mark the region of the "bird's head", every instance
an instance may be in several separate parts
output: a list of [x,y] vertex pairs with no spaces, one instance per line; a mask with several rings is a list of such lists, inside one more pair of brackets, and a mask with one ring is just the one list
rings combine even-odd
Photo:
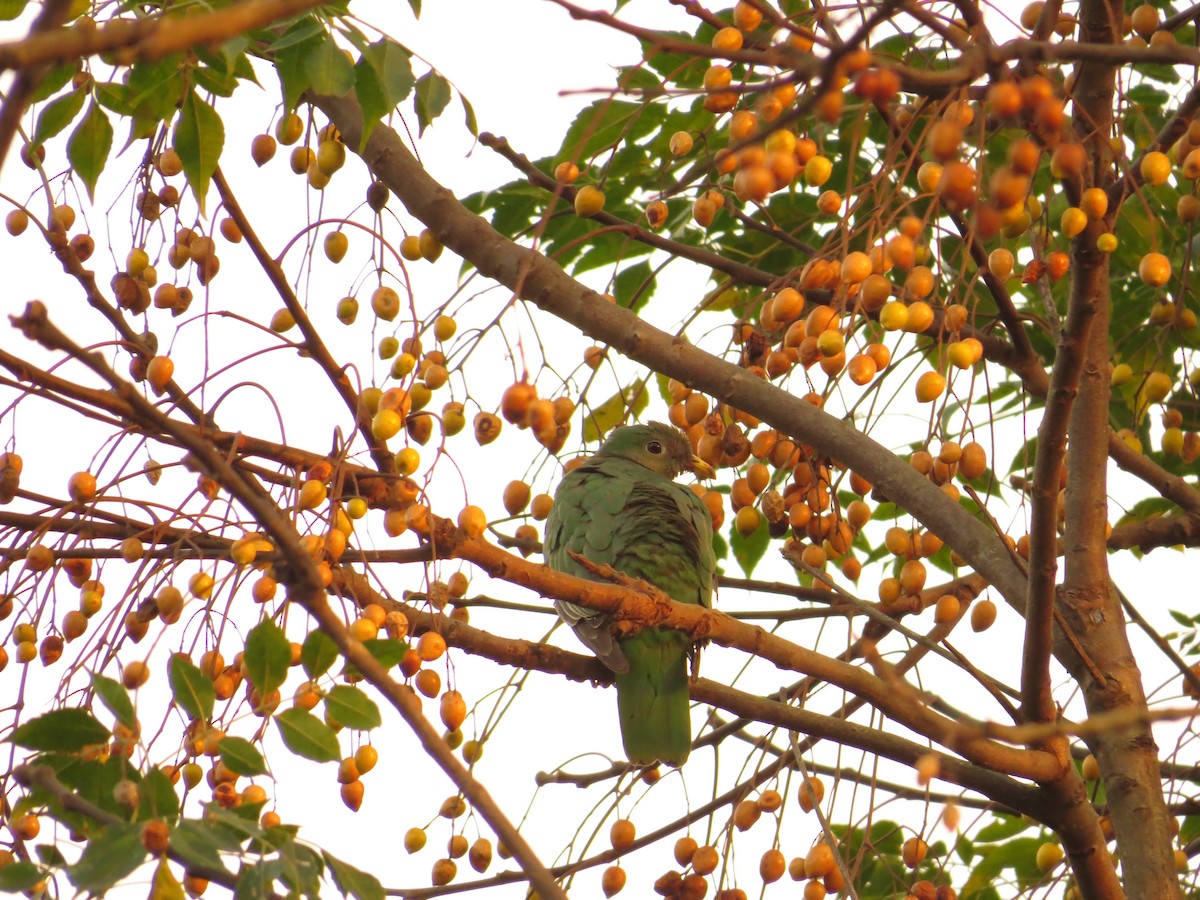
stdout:
[[684,433],[671,425],[654,422],[620,427],[613,430],[598,452],[602,455],[620,457],[637,463],[672,480],[684,471],[692,472],[702,479],[709,479],[715,476],[715,470],[705,461],[694,455],[690,442]]

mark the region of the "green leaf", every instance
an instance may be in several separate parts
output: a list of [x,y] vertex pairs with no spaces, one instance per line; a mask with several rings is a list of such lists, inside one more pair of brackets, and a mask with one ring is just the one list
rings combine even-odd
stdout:
[[354,867],[328,853],[323,853],[326,864],[337,886],[343,893],[359,900],[383,900],[385,893],[380,881],[370,874]]
[[315,679],[329,670],[333,663],[338,657],[337,647],[333,640],[319,630],[314,630],[306,638],[302,645],[301,654],[301,664],[310,679]]
[[154,874],[150,896],[158,900],[185,900],[185,894],[181,884],[175,877],[169,866],[167,859],[163,857],[159,861]]
[[213,107],[197,96],[194,90],[189,93],[182,106],[174,133],[173,144],[182,161],[185,174],[199,205],[200,211],[204,213],[204,200],[211,178],[217,167],[223,147],[225,136],[223,122]]
[[120,682],[97,673],[93,673],[92,685],[95,692],[102,702],[116,718],[119,723],[131,729],[135,728],[137,724],[137,719],[132,701],[128,692]]
[[137,823],[120,823],[110,825],[89,841],[78,863],[68,869],[68,875],[73,884],[81,890],[100,894],[133,872],[145,859],[147,852],[141,841],[140,834],[142,825]]
[[137,62],[128,72],[126,78],[127,91],[126,98],[138,121],[135,131],[144,132],[173,117],[186,88],[182,73],[186,70],[181,54],[170,54],[160,59]]
[[122,116],[132,116],[134,112],[134,105],[130,102],[131,92],[125,85],[111,82],[96,82],[94,86],[94,96],[101,105]]
[[642,261],[633,265],[627,266],[618,273],[614,280],[614,294],[618,304],[637,312],[643,308],[655,291],[656,281],[649,261]]
[[302,894],[307,897],[320,898],[320,877],[324,868],[321,856],[313,850],[294,841],[286,844],[280,848],[278,857],[282,867],[279,878],[292,889],[292,896]]
[[218,748],[222,761],[230,771],[238,775],[249,776],[266,774],[267,770],[264,759],[259,751],[246,739],[237,737],[227,736],[220,741]]
[[191,71],[197,85],[212,93],[222,97],[228,97],[232,96],[237,86],[237,78],[231,72],[224,72],[210,66],[198,66]]
[[375,638],[363,642],[364,646],[383,668],[389,669],[398,664],[408,650],[409,646],[406,642],[392,639]]
[[76,173],[82,178],[88,190],[89,198],[94,197],[94,190],[100,174],[107,163],[113,140],[113,129],[108,117],[94,100],[89,106],[88,112],[72,134],[67,145],[67,156]]
[[220,839],[220,835],[215,827],[204,821],[183,820],[171,832],[170,841],[171,849],[182,857],[186,861],[198,866],[220,867],[222,864],[220,854],[222,850],[228,849],[227,842]]
[[1036,837],[1014,838],[1005,844],[999,844],[981,851],[981,858],[972,871],[961,893],[964,898],[993,884],[1004,869],[1012,868],[1019,873],[1033,869],[1036,851],[1042,840]]
[[585,418],[584,429],[584,441],[590,443],[598,440],[627,417],[627,410],[631,410],[636,415],[645,410],[649,402],[649,392],[646,387],[646,382],[641,380],[618,392],[598,406],[589,409]]
[[674,402],[669,390],[669,384],[671,380],[669,377],[660,373],[655,373],[655,381],[661,398],[668,407]]
[[1017,816],[1010,816],[998,815],[995,820],[981,829],[975,836],[976,843],[1001,841],[1013,836],[1031,827],[1031,823]]
[[642,104],[621,101],[601,100],[593,103],[583,109],[568,129],[561,146],[559,157],[563,159],[590,160],[598,153],[615,145],[625,137],[632,136],[631,130],[637,116],[645,119],[654,117],[644,115],[645,109]]
[[10,21],[20,17],[26,6],[29,0],[0,0],[0,20],[5,21]]
[[111,733],[86,710],[75,708],[66,708],[46,713],[23,724],[12,733],[11,742],[27,749],[43,751],[76,752],[90,745],[102,743],[111,738]]
[[377,704],[359,688],[351,685],[336,685],[325,697],[326,710],[332,719],[345,726],[357,729],[369,729],[377,727],[381,724],[381,715]]
[[[644,58],[650,67],[661,75],[668,77],[680,87],[688,86],[697,87],[701,82],[703,67],[696,66],[697,59],[681,52],[675,53],[665,52],[660,45],[656,45],[648,41],[641,41]],[[665,31],[659,33],[663,40],[680,42],[679,47],[696,40],[692,35],[681,31]],[[709,38],[703,42],[708,43]]]
[[175,701],[195,720],[207,721],[211,716],[215,700],[215,691],[211,681],[185,656],[171,656],[168,669],[168,678]]
[[293,48],[302,43],[318,38],[326,34],[326,30],[321,21],[312,16],[305,16],[295,22],[277,39],[271,43],[269,49],[278,56],[282,50]]
[[25,891],[33,887],[45,874],[43,870],[31,862],[20,860],[0,869],[0,891],[11,893]]
[[320,762],[340,760],[340,747],[335,733],[330,727],[307,711],[299,707],[294,707],[275,717],[282,739],[289,750],[300,756]]
[[73,62],[55,66],[37,86],[30,97],[30,103],[40,103],[54,95],[68,83],[77,72],[77,64]]
[[411,55],[407,49],[393,40],[385,38],[370,45],[363,51],[362,58],[377,75],[383,99],[390,109],[406,99],[412,91],[415,83],[415,78],[411,65]]
[[262,837],[263,831],[259,823],[258,805],[242,804],[232,809],[227,810],[211,804],[205,813],[205,819],[218,827],[219,834],[226,842],[226,849],[238,849],[249,839],[256,839]]
[[473,136],[478,137],[478,126],[475,112],[472,105],[464,95],[460,94],[460,101],[464,110],[465,122],[466,127]]
[[[120,755],[111,757],[104,762],[82,759],[77,755],[64,755],[50,754],[40,758],[38,762],[44,762],[55,770],[60,782],[82,798],[122,818],[128,818],[129,811],[117,805],[113,795],[113,787],[125,777],[140,783],[138,773],[129,769],[128,761]],[[80,825],[72,823],[78,831]]]
[[359,147],[360,151],[364,148],[371,134],[382,119],[391,111],[391,107],[385,102],[378,75],[364,57],[355,65],[355,95],[362,112],[363,124]]
[[264,900],[272,895],[271,884],[279,876],[281,868],[277,860],[265,860],[252,865],[243,864],[238,873],[236,886],[233,895],[233,900]]
[[271,619],[265,619],[253,628],[246,637],[244,659],[247,676],[259,693],[264,696],[280,687],[286,679],[291,662],[290,644],[284,632]]
[[40,145],[46,140],[58,134],[73,121],[82,108],[88,93],[80,89],[74,89],[59,97],[45,106],[38,116],[34,134],[31,142],[35,145]]
[[299,98],[311,86],[306,66],[307,54],[316,47],[318,41],[314,38],[303,43],[289,46],[278,51],[275,58],[275,68],[280,80],[285,112],[289,113],[296,108]]
[[760,517],[759,527],[748,536],[743,536],[735,524],[730,533],[730,544],[734,557],[747,577],[751,577],[754,568],[764,555],[770,543],[769,529],[765,517]]
[[1182,844],[1186,845],[1200,835],[1200,815],[1192,815],[1184,816],[1184,818],[1180,826],[1179,839]]
[[721,533],[714,531],[712,543],[713,543],[714,556],[718,560],[722,560],[727,559],[729,550],[728,543]]
[[355,67],[355,93],[363,112],[363,131],[360,147],[364,146],[376,124],[411,93],[415,80],[411,65],[411,56],[405,48],[394,41],[385,38],[363,48],[361,57]]
[[445,78],[435,71],[430,71],[416,82],[416,99],[415,103],[419,126],[419,134],[423,134],[426,127],[441,114],[451,99],[451,86]]
[[39,844],[35,846],[36,854],[40,862],[44,865],[50,867],[63,867],[67,865],[67,861],[61,852],[56,846],[48,844]]
[[317,42],[312,51],[307,54],[305,62],[305,72],[312,88],[316,93],[340,97],[354,88],[355,82],[354,65],[330,36],[326,35],[324,39]]
[[169,777],[159,768],[152,768],[140,782],[140,796],[139,819],[143,821],[149,819],[158,818],[172,823],[178,818],[180,810],[179,798]]

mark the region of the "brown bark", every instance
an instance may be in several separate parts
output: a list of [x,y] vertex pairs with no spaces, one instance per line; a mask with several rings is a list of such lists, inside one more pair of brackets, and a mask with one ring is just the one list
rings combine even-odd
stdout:
[[[1098,261],[1094,285],[1081,278],[1080,290],[1091,289],[1097,307],[1077,400],[1071,416],[1071,454],[1067,480],[1065,576],[1058,603],[1066,624],[1104,676],[1096,679],[1091,666],[1071,666],[1071,673],[1082,687],[1089,715],[1123,708],[1147,709],[1140,673],[1126,634],[1124,614],[1109,578],[1105,541],[1107,510],[1106,474],[1108,453],[1106,445],[1109,379],[1107,258]],[[1171,843],[1170,822],[1161,789],[1157,747],[1147,723],[1109,729],[1087,740],[1099,762],[1107,793],[1110,814],[1120,850],[1126,890],[1129,898],[1165,898],[1181,896]]]
[[[1076,245],[1072,260],[1075,270],[1069,300],[1071,311],[1090,312],[1092,322],[1085,346],[1078,394],[1069,419],[1070,453],[1066,494],[1064,582],[1057,601],[1066,627],[1087,653],[1093,665],[1066,664],[1082,688],[1089,715],[1119,709],[1146,710],[1146,701],[1139,672],[1129,644],[1123,613],[1109,577],[1106,551],[1108,438],[1110,293],[1107,255]],[[1105,730],[1089,740],[1100,764],[1121,856],[1127,897],[1135,898],[1167,898],[1180,896],[1167,814],[1159,778],[1158,753],[1149,726],[1144,723]],[[1111,171],[1111,149],[1108,144],[1116,86],[1115,66],[1106,60],[1082,62],[1076,81],[1076,133],[1090,152],[1093,183],[1102,184]],[[1080,25],[1084,42],[1119,44],[1124,4],[1110,0],[1085,0],[1080,9]],[[1084,833],[1063,832],[1087,856],[1072,853],[1073,868],[1103,878],[1108,864],[1089,817],[1079,823]],[[1108,897],[1101,881],[1086,883],[1080,878],[1086,896]],[[1056,791],[1075,796],[1079,786],[1067,783],[1055,785]]]

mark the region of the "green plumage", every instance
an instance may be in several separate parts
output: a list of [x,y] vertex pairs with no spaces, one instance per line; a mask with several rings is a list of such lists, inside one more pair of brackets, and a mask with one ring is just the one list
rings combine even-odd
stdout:
[[[558,571],[585,578],[596,578],[568,555],[572,552],[653,584],[679,602],[710,606],[715,565],[711,518],[705,506],[690,489],[673,481],[682,471],[712,471],[694,456],[686,436],[671,426],[653,423],[616,428],[596,455],[565,476],[559,486],[546,528],[545,551],[548,564]],[[691,735],[687,664],[693,648],[686,633],[655,626],[625,637],[614,637],[609,616],[568,603],[555,603],[560,615],[615,674],[619,714],[625,751],[631,763],[682,765],[690,751]]]

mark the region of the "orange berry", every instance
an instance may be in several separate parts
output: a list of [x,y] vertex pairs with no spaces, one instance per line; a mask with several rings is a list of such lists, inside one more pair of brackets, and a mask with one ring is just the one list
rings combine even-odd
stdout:
[[916,868],[924,859],[928,851],[928,845],[921,839],[914,837],[906,840],[902,846],[902,851],[901,855],[904,863],[910,869]]
[[991,601],[986,599],[975,603],[971,611],[971,627],[976,632],[986,631],[994,623],[997,613],[996,605]]
[[765,883],[771,883],[779,880],[786,871],[786,860],[782,852],[777,849],[770,849],[765,851],[760,860],[760,875]]
[[590,185],[585,185],[577,191],[574,200],[574,209],[577,216],[584,218],[594,216],[603,210],[605,202],[605,195],[600,189]]
[[614,865],[605,869],[601,881],[601,887],[605,897],[611,897],[618,893],[624,888],[627,878],[625,870],[619,866]]
[[924,372],[918,379],[916,386],[916,395],[919,402],[924,403],[932,402],[941,396],[946,386],[945,378],[939,373],[935,371]]
[[428,662],[439,659],[446,652],[446,641],[438,632],[427,631],[418,638],[417,649],[418,654],[423,661]]
[[1139,264],[1139,276],[1146,285],[1158,287],[1166,284],[1171,275],[1171,262],[1165,255],[1155,252],[1151,252],[1144,255]]
[[1167,181],[1171,173],[1171,163],[1169,158],[1166,154],[1159,151],[1152,151],[1144,154],[1139,167],[1140,173],[1147,183],[1153,186],[1162,185]]
[[701,876],[708,875],[716,869],[720,862],[720,855],[714,846],[705,845],[696,849],[692,856],[691,862],[693,871]]
[[809,776],[802,783],[799,789],[797,799],[802,810],[807,813],[811,811],[823,801],[825,790],[823,782],[815,776]]
[[627,819],[617,819],[610,828],[610,842],[613,849],[619,853],[628,850],[632,845],[636,836],[636,829],[633,823]]

